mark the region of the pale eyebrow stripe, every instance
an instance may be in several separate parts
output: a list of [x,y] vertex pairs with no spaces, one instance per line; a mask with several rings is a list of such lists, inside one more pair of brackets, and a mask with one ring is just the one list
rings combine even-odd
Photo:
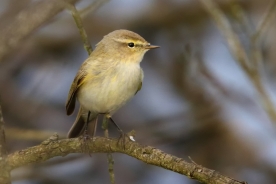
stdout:
[[133,42],[135,45],[143,45],[146,43],[144,43],[139,40],[125,39],[113,39],[113,40],[123,43]]

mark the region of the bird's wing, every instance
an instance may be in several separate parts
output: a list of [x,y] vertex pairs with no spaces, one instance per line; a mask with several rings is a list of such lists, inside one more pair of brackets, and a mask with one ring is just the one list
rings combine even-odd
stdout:
[[67,115],[71,115],[73,113],[75,106],[76,98],[79,87],[83,84],[85,80],[84,80],[87,74],[86,70],[84,70],[86,63],[83,63],[82,67],[79,70],[71,86],[66,103],[66,109]]
[[141,90],[142,86],[142,82],[144,77],[143,71],[144,70],[140,69],[141,73],[140,78],[141,81],[138,87],[136,92],[135,93],[136,96],[137,92]]

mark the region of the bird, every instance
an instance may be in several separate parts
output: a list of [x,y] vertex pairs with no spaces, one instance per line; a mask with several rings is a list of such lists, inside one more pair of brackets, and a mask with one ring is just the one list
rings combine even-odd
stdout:
[[75,138],[87,133],[88,127],[89,124],[90,135],[94,136],[96,130],[98,117],[101,113],[104,115],[115,124],[119,131],[122,131],[112,118],[112,115],[138,92],[142,87],[142,83],[144,75],[140,64],[146,52],[152,49],[158,48],[160,46],[152,45],[137,33],[128,30],[120,29],[121,30],[116,30],[104,36],[102,40],[98,43],[93,51],[80,67],[71,85],[66,102],[66,111],[67,115],[71,115],[74,112],[76,101],[78,101],[80,105],[76,119],[69,131],[67,137],[70,138]]

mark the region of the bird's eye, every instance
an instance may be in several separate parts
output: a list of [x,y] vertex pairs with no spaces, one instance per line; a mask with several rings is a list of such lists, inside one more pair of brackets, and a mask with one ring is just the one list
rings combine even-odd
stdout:
[[136,45],[132,42],[130,42],[129,44],[128,42],[128,47],[132,48],[133,47]]

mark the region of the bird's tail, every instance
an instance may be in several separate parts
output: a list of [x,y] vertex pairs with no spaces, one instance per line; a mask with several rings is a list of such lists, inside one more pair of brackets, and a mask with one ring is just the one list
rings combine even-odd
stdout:
[[[79,110],[77,117],[74,123],[70,129],[67,135],[68,138],[75,138],[83,134],[85,129],[88,113],[90,111],[85,110],[84,108],[80,107]],[[94,136],[96,130],[97,124],[97,114],[93,114],[91,111],[90,115],[87,129],[88,131],[88,135],[93,136]]]

